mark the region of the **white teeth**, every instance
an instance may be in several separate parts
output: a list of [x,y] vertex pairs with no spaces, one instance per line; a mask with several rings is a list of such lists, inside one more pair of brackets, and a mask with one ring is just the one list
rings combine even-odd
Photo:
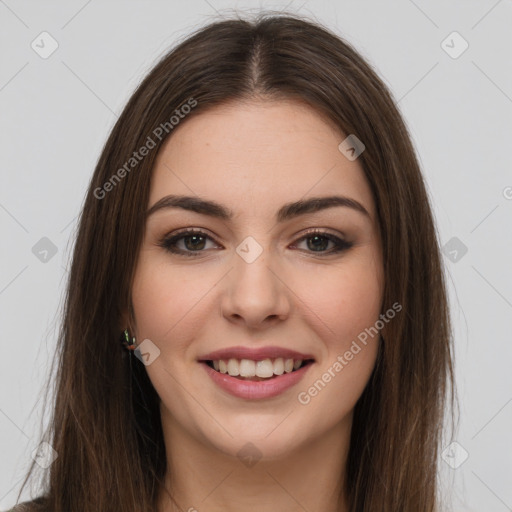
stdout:
[[272,377],[273,375],[273,364],[271,360],[270,359],[266,359],[261,361],[257,361],[256,366],[256,376],[264,378],[267,377]]
[[232,358],[228,360],[227,367],[227,373],[231,376],[238,376],[240,373],[238,360]]
[[274,360],[273,369],[273,373],[276,375],[282,375],[284,372],[284,362],[283,358],[278,358]]
[[256,365],[255,361],[250,360],[246,359],[242,359],[240,362],[239,368],[240,376],[245,377],[254,377],[256,374]]
[[244,359],[239,360],[231,357],[229,360],[217,360],[213,361],[213,368],[223,374],[228,374],[234,377],[238,376],[251,378],[252,377],[269,378],[277,374],[277,376],[297,370],[302,366],[304,360],[299,360],[279,358],[274,359],[273,361],[269,358],[259,361]]

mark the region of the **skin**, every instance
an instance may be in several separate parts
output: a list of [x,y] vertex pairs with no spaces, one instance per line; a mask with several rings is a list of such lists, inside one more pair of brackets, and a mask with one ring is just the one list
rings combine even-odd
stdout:
[[[167,194],[195,195],[222,203],[236,214],[231,222],[180,209],[162,209],[149,216],[133,282],[134,333],[138,341],[149,339],[160,349],[160,355],[145,369],[161,399],[162,422],[168,461],[167,486],[160,491],[158,512],[176,511],[166,493],[170,491],[183,511],[211,512],[249,510],[256,512],[290,511],[330,512],[348,510],[342,487],[354,406],[366,386],[376,360],[378,339],[369,342],[306,406],[298,402],[297,394],[306,390],[344,354],[361,331],[375,324],[381,311],[384,282],[380,233],[372,195],[359,161],[349,161],[337,148],[346,135],[312,108],[300,102],[255,100],[218,106],[182,122],[160,150],[153,173],[148,209]],[[315,361],[303,380],[280,395],[265,400],[246,400],[231,396],[215,385],[197,358],[213,350],[240,345],[254,347],[273,345],[313,354]],[[348,207],[335,207],[297,217],[278,225],[273,216],[285,202],[336,194],[358,200],[370,214],[366,216]],[[197,228],[208,233],[196,256],[174,255],[158,244],[161,239],[184,228]],[[324,239],[320,249],[303,237],[308,228],[319,228],[354,244],[337,254],[329,254],[334,244]],[[248,235],[254,238],[264,250],[254,262],[248,264],[235,250]],[[261,458],[251,468],[242,463],[236,453],[249,442],[256,446]],[[195,246],[190,238],[178,241],[178,247],[193,253]]]

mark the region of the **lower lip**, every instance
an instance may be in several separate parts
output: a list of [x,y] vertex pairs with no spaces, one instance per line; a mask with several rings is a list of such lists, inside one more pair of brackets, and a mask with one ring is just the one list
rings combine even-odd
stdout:
[[313,363],[310,363],[303,367],[295,371],[277,376],[271,379],[263,381],[257,381],[243,380],[219,372],[213,369],[204,362],[201,362],[208,374],[219,387],[231,394],[237,397],[247,399],[261,399],[270,398],[279,395],[299,382],[304,376]]

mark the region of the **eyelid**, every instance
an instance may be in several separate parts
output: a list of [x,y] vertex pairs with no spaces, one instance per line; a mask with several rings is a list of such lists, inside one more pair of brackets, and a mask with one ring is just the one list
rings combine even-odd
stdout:
[[[326,251],[298,251],[314,256],[326,257],[344,252],[352,247],[355,243],[346,240],[344,232],[341,236],[332,233],[326,228],[320,228],[316,227],[307,229],[296,237],[294,245],[310,237],[317,235],[330,241],[336,246]],[[205,252],[210,252],[207,250],[201,250],[195,251],[176,249],[176,245],[177,241],[196,234],[212,241],[217,245],[219,245],[214,237],[210,235],[208,231],[202,228],[183,228],[174,233],[165,235],[157,244],[170,253],[180,256],[188,256],[196,257]]]
[[[174,238],[179,236],[183,236],[189,234],[195,234],[204,235],[210,238],[214,241],[216,241],[216,236],[211,234],[207,229],[203,228],[192,228],[184,228],[180,229],[175,232],[168,233],[162,237],[162,240]],[[310,228],[307,228],[298,234],[296,240],[300,240],[306,236],[317,233],[323,235],[330,235],[334,237],[338,238],[343,241],[348,242],[345,233],[339,232],[334,233],[328,228],[323,228],[314,227]]]
[[311,228],[307,228],[298,235],[301,239],[302,237],[317,233],[323,235],[329,235],[338,238],[343,241],[347,241],[345,233],[341,232],[332,232],[335,231],[328,228],[323,228],[313,227]]

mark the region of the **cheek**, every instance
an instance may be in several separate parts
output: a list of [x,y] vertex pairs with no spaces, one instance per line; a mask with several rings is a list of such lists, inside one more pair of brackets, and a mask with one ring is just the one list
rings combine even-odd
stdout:
[[312,277],[310,273],[305,273],[296,282],[297,288],[301,290],[299,294],[304,302],[319,320],[318,325],[324,333],[322,337],[337,349],[342,349],[344,344],[357,336],[367,328],[374,325],[380,314],[382,303],[382,288],[378,273],[375,268],[370,267],[362,263],[341,266],[324,272],[318,272]]
[[299,398],[301,406],[307,405],[310,413],[315,411],[319,414],[329,411],[329,422],[333,424],[338,421],[352,409],[366,386],[375,364],[379,343],[379,333],[375,326],[381,312],[382,300],[382,283],[380,268],[373,264],[375,260],[359,257],[327,272],[316,272],[314,278],[304,275],[301,279],[301,289],[308,307],[320,321],[312,320],[310,324],[315,323],[316,335],[323,340],[325,350],[317,370],[301,387]]
[[364,273],[351,272],[340,274],[340,280],[325,280],[323,292],[321,287],[315,288],[316,296],[311,297],[311,304],[315,304],[315,311],[322,320],[319,335],[323,337],[325,352],[314,374],[304,381],[297,396],[300,407],[304,407],[312,418],[323,417],[324,428],[332,427],[348,415],[359,399],[369,379],[374,368],[380,342],[379,333],[374,327],[379,318],[381,303],[381,289],[377,280],[364,277]]
[[[356,341],[357,346],[348,344],[346,351],[341,350],[328,359],[309,380],[298,390],[297,399],[299,406],[311,418],[321,418],[322,429],[328,430],[350,415],[363,392],[369,380],[375,364],[379,342],[376,337],[372,342],[365,345]],[[350,359],[346,357],[351,354]]]
[[326,352],[316,372],[301,386],[297,401],[314,417],[323,416],[327,426],[333,426],[351,411],[364,390],[374,367],[380,341],[378,332],[374,328],[381,312],[382,298],[382,281],[379,267],[372,264],[372,260],[361,258],[356,261],[347,262],[344,266],[323,276],[317,274],[313,288],[309,279],[309,302],[322,321]]
[[135,312],[136,326],[139,337],[154,339],[164,343],[170,337],[175,337],[177,330],[174,326],[186,324],[193,315],[198,308],[201,298],[215,282],[211,275],[199,276],[193,273],[189,276],[186,272],[171,267],[168,262],[162,261],[159,256],[149,253],[142,255],[138,265],[134,280],[132,292],[132,300]]
[[142,261],[137,270],[133,286],[132,295],[132,300],[135,312],[136,326],[137,333],[139,338],[160,339],[163,333],[172,327],[174,318],[175,310],[169,307],[175,293],[173,283],[169,281],[168,274],[163,269],[153,268]]

